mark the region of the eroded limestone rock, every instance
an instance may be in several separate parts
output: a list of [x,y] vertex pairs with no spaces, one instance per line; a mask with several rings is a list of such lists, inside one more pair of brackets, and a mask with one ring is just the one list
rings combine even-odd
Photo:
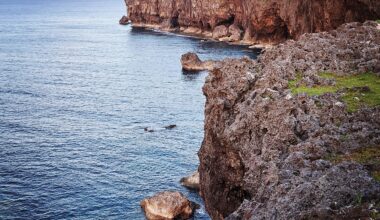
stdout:
[[370,147],[380,150],[380,106],[364,107],[355,112],[348,112],[346,103],[341,96],[348,91],[369,91],[364,88],[351,88],[351,90],[314,96],[301,93],[291,93],[290,82],[296,79],[300,85],[312,86],[335,86],[334,80],[323,78],[323,73],[333,73],[340,76],[345,76],[369,72],[380,73],[377,67],[380,61],[380,33],[375,22],[345,24],[334,31],[315,34],[305,34],[297,41],[291,40],[267,50],[255,61],[247,58],[239,59],[226,59],[207,77],[203,90],[206,97],[205,116],[205,137],[199,154],[201,191],[208,213],[215,219],[312,219],[364,219],[369,218],[379,212],[380,196],[380,184],[375,179],[376,173],[371,169],[378,169],[348,158],[341,161],[334,160],[334,155],[343,155]]
[[[303,33],[318,32],[334,29],[344,23],[356,21],[363,22],[367,20],[374,20],[380,18],[380,1],[376,0],[359,0],[341,1],[321,0],[315,1],[307,0],[253,0],[249,1],[237,0],[162,0],[158,1],[154,0],[125,0],[128,10],[128,15],[133,23],[156,24],[156,25],[169,24],[173,28],[179,28],[184,30],[191,27],[197,29],[199,34],[214,32],[218,33],[218,39],[228,37],[225,29],[235,24],[242,29],[245,42],[265,43],[272,42],[277,43],[289,38],[298,39]],[[232,35],[234,39],[238,39],[236,35]],[[224,29],[221,31],[214,31],[220,29]]]
[[199,190],[200,186],[199,179],[199,172],[197,171],[195,172],[189,176],[185,177],[180,180],[181,185],[182,185],[190,189]]
[[212,70],[216,66],[217,62],[213,61],[201,61],[197,55],[197,54],[189,52],[181,56],[181,64],[183,69],[187,71],[193,71]]
[[220,38],[227,37],[228,33],[228,29],[225,25],[222,25],[215,27],[214,32],[213,30],[212,36],[214,39],[218,39]]
[[129,20],[130,19],[126,16],[121,16],[123,17],[119,20],[119,24],[124,25],[126,25],[130,23]]
[[181,220],[188,219],[192,216],[195,209],[195,204],[187,199],[186,197],[179,192],[166,191],[158,193],[152,197],[142,200],[140,204],[143,209],[144,209],[147,219],[152,220],[162,220],[177,219]]

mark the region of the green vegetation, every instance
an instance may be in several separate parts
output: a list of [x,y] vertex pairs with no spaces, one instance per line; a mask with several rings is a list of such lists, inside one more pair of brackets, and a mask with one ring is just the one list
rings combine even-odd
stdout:
[[375,21],[378,22],[376,23],[380,24],[380,19]]
[[375,180],[379,182],[380,182],[380,171],[375,171],[371,173],[373,174],[372,175]]
[[362,203],[363,196],[360,192],[358,195],[357,193],[355,200],[354,199],[354,204],[359,205],[363,204]]
[[328,93],[335,93],[339,91],[343,91],[342,96],[343,101],[347,104],[348,110],[349,112],[353,112],[357,111],[360,107],[372,107],[380,105],[380,77],[379,77],[372,73],[366,73],[348,76],[338,76],[334,74],[330,73],[319,73],[320,77],[335,80],[336,84],[335,86],[319,86],[309,87],[305,85],[300,84],[302,77],[300,73],[297,73],[296,78],[290,81],[288,85],[291,90],[293,94],[297,94],[304,93],[311,96],[315,96],[322,95]]
[[380,146],[376,146],[374,147],[368,147],[357,150],[348,154],[341,155],[331,154],[333,155],[328,155],[325,159],[330,161],[336,164],[340,163],[344,161],[354,161],[361,164],[365,166],[370,170],[371,174],[376,181],[380,182]]

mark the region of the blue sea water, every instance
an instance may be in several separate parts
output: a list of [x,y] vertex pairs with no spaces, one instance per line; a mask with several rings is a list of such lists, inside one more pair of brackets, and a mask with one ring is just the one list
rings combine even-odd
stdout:
[[[204,42],[195,39],[118,25],[118,20],[125,12],[124,0],[0,0],[0,219],[145,219],[139,204],[140,200],[162,190],[179,190],[192,200],[202,205],[195,215],[194,219],[209,219],[198,194],[181,187],[178,180],[196,170],[198,163],[197,152],[203,139],[204,99],[201,88],[207,73],[184,74],[179,63],[180,54],[190,51],[198,52],[203,59],[219,59],[229,56],[239,57],[245,55],[256,57],[255,53],[241,47],[234,47],[219,43]],[[178,127],[168,131],[160,128],[174,123]],[[156,128],[156,132],[146,133],[144,127]]]

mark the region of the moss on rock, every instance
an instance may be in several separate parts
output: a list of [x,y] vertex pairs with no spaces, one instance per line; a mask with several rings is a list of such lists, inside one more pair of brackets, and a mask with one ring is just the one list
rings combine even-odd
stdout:
[[380,146],[374,146],[370,147],[364,147],[354,151],[347,154],[331,154],[324,158],[336,164],[346,161],[353,161],[358,163],[366,167],[370,172],[372,176],[376,181],[380,182]]
[[290,81],[288,85],[292,92],[292,94],[299,94],[304,93],[310,96],[317,96],[322,95],[328,93],[337,93],[341,94],[342,100],[346,103],[348,112],[354,112],[363,107],[372,107],[380,105],[380,77],[370,72],[355,75],[345,76],[339,76],[335,74],[331,73],[321,73],[318,75],[322,78],[335,80],[336,84],[334,85],[321,85],[309,87],[303,84],[300,84],[302,78],[301,74],[297,74],[295,79]]

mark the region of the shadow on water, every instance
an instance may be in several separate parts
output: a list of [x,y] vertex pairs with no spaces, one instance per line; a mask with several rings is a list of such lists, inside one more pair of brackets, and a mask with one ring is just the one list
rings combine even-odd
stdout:
[[204,76],[208,74],[208,71],[192,71],[182,70],[182,79],[185,81],[192,81],[197,80],[204,77]]
[[[223,52],[224,53],[229,51],[230,50],[234,51],[235,50],[241,52],[239,53],[244,53],[244,54],[252,59],[257,59],[258,55],[261,53],[261,49],[251,49],[244,45],[232,45],[225,42],[220,42],[209,40],[204,40],[206,41],[201,41],[199,45],[202,50],[207,51]],[[231,53],[231,57],[235,54]]]
[[197,42],[195,41],[200,41],[202,38],[194,36],[187,35],[179,33],[171,32],[167,32],[158,30],[150,29],[152,28],[136,27],[131,27],[131,34],[134,35],[148,35],[161,36],[168,37],[168,36],[180,38],[187,38],[192,41]]
[[[197,48],[196,52],[200,55],[205,54],[210,54],[210,50],[215,54],[222,54],[226,57],[241,57],[242,53],[252,59],[257,59],[258,55],[260,54],[262,50],[257,48],[251,49],[245,45],[236,45],[230,44],[226,42],[220,42],[208,39],[204,39],[179,33],[175,33],[159,31],[141,27],[131,27],[131,35],[140,35],[138,36],[144,35],[159,36],[167,38],[171,37],[180,38],[185,38],[190,41],[196,44]],[[193,72],[184,72],[184,74],[193,74]]]

